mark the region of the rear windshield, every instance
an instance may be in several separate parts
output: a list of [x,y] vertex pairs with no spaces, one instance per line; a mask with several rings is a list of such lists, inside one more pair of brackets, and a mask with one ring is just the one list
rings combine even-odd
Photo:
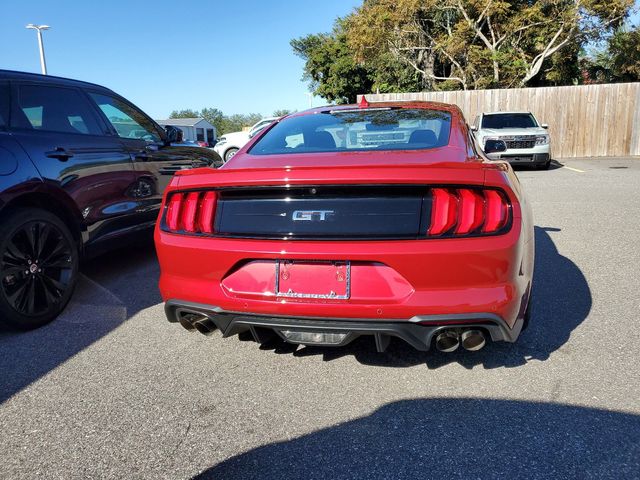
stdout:
[[448,144],[451,124],[451,113],[438,110],[391,108],[370,109],[336,110],[286,118],[272,128],[251,148],[250,153],[256,155],[319,152],[407,150],[436,148]]
[[538,126],[534,117],[529,113],[514,113],[512,114],[492,114],[484,115],[482,121],[482,128],[494,129],[515,128],[533,128]]

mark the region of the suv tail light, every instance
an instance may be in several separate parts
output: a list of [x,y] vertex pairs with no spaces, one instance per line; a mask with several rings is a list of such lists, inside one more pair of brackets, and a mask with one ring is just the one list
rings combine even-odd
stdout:
[[217,204],[217,192],[213,191],[208,191],[204,192],[195,192],[175,193],[170,196],[167,205],[165,223],[168,230],[176,232],[182,231],[188,233],[204,233],[209,234],[214,233],[214,228],[215,212]]
[[431,219],[426,233],[428,237],[451,236],[455,237],[466,236],[487,235],[499,233],[510,224],[511,206],[506,196],[498,190],[462,188],[432,188],[431,192],[432,196]]

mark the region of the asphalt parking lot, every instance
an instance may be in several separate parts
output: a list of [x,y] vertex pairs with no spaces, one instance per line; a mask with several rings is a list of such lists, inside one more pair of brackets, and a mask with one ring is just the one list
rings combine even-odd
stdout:
[[0,478],[243,478],[640,478],[640,275],[640,159],[571,160],[548,171],[517,172],[533,204],[536,227],[536,270],[533,323],[516,344],[491,344],[478,353],[419,353],[396,341],[384,354],[376,353],[372,339],[361,339],[344,349],[274,345],[261,347],[251,341],[192,333],[166,321],[156,284],[159,271],[151,244],[132,247],[86,262],[78,292],[62,317],[45,328],[24,334],[0,329]]

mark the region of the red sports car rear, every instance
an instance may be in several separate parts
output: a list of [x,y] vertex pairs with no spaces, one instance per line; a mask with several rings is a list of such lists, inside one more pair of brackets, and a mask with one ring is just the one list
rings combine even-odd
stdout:
[[260,133],[219,170],[207,168],[178,172],[167,190],[156,231],[156,242],[161,268],[160,288],[169,320],[206,334],[219,330],[225,337],[247,331],[260,343],[275,337],[298,344],[343,345],[364,334],[372,337],[379,352],[384,350],[393,336],[422,351],[434,346],[443,351],[453,351],[461,345],[468,350],[481,349],[486,340],[515,342],[525,322],[533,272],[534,241],[531,214],[516,177],[507,163],[489,161],[476,149],[460,110],[454,106],[424,102],[364,104],[319,108],[285,117]]

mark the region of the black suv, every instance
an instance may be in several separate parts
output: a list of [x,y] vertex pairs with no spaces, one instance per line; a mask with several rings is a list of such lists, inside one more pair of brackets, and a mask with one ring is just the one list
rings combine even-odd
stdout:
[[132,233],[150,229],[156,220],[164,188],[176,170],[201,166],[220,166],[223,160],[211,149],[173,144],[181,140],[179,130],[174,127],[163,129],[133,104],[107,88],[75,80],[18,72],[0,70],[0,318],[10,324],[25,329],[38,327],[54,319],[69,301],[75,286],[80,256],[110,248]]

